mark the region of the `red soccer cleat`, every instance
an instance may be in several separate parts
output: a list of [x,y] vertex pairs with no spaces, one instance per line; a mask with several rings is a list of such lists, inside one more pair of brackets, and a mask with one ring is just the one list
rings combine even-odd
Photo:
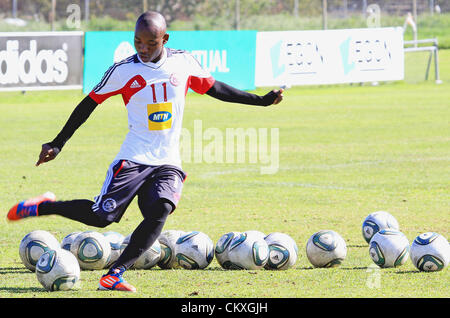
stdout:
[[55,195],[51,192],[47,192],[42,195],[20,202],[13,206],[9,211],[6,218],[10,221],[16,221],[27,217],[34,216],[38,216],[38,206],[43,202],[50,201],[54,202],[56,199]]
[[120,291],[135,292],[136,292],[136,288],[125,281],[122,276],[124,269],[116,268],[113,272],[102,276],[100,280],[98,290]]

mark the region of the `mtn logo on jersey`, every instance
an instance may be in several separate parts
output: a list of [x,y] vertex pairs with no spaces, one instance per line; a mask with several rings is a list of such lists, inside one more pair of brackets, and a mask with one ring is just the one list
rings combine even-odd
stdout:
[[170,129],[172,126],[172,105],[171,101],[166,103],[148,104],[147,107],[148,120],[148,124],[149,130],[159,130]]
[[172,116],[171,113],[170,113],[166,111],[162,111],[153,113],[149,116],[149,120],[150,120],[154,122],[164,122],[170,119],[171,119]]

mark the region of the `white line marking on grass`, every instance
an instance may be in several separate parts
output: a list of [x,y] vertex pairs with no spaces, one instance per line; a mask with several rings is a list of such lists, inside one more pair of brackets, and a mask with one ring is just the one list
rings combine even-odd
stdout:
[[[430,158],[412,158],[408,159],[386,160],[380,160],[364,161],[344,163],[333,164],[329,165],[325,164],[309,165],[306,166],[298,165],[279,166],[279,170],[306,170],[313,169],[326,170],[346,168],[351,167],[377,165],[397,163],[412,162],[419,162],[442,161],[450,161],[450,157],[434,157]],[[203,173],[199,175],[202,178],[208,178],[219,175],[235,174],[251,172],[259,173],[259,169],[256,167],[247,167],[243,168],[240,168],[223,170],[211,171]]]
[[[392,160],[381,160],[365,161],[345,163],[329,165],[323,164],[319,165],[301,166],[280,166],[279,170],[291,171],[294,170],[312,170],[316,169],[323,170],[341,169],[360,166],[364,166],[388,164],[396,163],[413,162],[447,161],[450,161],[450,158],[446,157],[436,157],[434,158],[416,158]],[[325,185],[308,183],[294,182],[272,182],[268,181],[254,182],[244,182],[245,183],[254,186],[262,185],[266,186],[291,187],[316,188],[318,189],[347,190],[370,191],[375,189],[360,187],[350,187],[335,185]],[[214,176],[239,174],[244,173],[251,173],[258,174],[259,170],[256,166],[255,168],[249,167],[244,168],[230,169],[224,170],[212,171],[199,174],[199,177],[203,179],[209,179]]]
[[357,162],[341,163],[329,165],[325,164],[314,165],[304,166],[291,165],[287,166],[280,166],[279,170],[305,170],[312,169],[327,170],[353,167],[360,166],[366,166],[388,164],[396,163],[415,162],[419,162],[442,161],[450,161],[450,157],[444,157],[442,158],[413,158],[409,159],[387,160],[381,160],[363,161]]
[[259,182],[251,183],[255,185],[261,184],[268,185],[273,185],[283,187],[281,186],[290,187],[295,187],[314,188],[322,189],[343,190],[366,190],[368,189],[353,187],[347,187],[332,185],[323,185],[307,183],[291,182],[268,182],[264,181],[266,182]]

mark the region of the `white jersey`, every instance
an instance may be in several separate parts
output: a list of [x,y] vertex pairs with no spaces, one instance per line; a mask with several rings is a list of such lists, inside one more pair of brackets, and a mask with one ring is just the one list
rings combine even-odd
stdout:
[[128,123],[129,131],[115,159],[119,160],[123,159],[146,165],[158,165],[169,164],[181,168],[181,163],[179,141],[181,135],[183,114],[188,87],[200,94],[204,94],[211,88],[215,81],[208,71],[204,70],[195,58],[189,52],[164,48],[163,57],[156,63],[145,63],[140,60],[137,54],[115,64],[108,69],[100,82],[94,88],[89,95],[93,99],[100,104],[110,96],[121,94],[128,112]]

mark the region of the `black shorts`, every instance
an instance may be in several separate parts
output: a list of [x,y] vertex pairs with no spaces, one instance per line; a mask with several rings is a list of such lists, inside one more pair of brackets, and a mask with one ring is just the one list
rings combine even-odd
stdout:
[[175,166],[170,165],[152,166],[140,164],[127,160],[114,160],[109,168],[103,186],[99,195],[94,198],[95,202],[92,207],[93,211],[110,222],[119,222],[125,211],[133,199],[137,194],[139,201],[139,206],[143,215],[145,207],[150,207],[157,199],[167,199],[173,206],[173,211],[177,206],[181,196],[181,192],[186,175],[182,170]]

